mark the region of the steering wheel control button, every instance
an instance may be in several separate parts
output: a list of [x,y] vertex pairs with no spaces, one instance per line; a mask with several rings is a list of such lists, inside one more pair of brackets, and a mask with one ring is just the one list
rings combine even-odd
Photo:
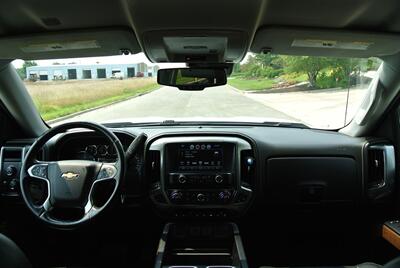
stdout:
[[28,174],[32,177],[38,178],[41,179],[47,179],[47,165],[40,164],[32,166],[28,171]]
[[98,178],[99,179],[109,179],[114,178],[117,172],[117,170],[114,166],[110,165],[103,165],[103,166],[100,171]]

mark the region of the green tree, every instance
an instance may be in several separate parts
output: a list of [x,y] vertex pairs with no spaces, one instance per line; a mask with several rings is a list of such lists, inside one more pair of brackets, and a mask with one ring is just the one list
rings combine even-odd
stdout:
[[330,63],[329,66],[329,73],[327,77],[326,75],[326,80],[330,80],[331,82],[326,84],[325,87],[348,87],[354,85],[356,85],[360,78],[361,71],[366,71],[367,66],[366,63],[367,61],[363,59],[351,58],[329,58]]
[[368,58],[367,63],[367,68],[368,72],[370,70],[377,70],[381,64],[383,62],[380,59],[376,58]]
[[250,55],[247,60],[247,62],[241,65],[241,71],[243,72],[245,76],[249,77],[253,77],[254,76],[253,73],[254,69],[257,68],[257,64],[254,56]]
[[22,66],[22,67],[17,69],[17,72],[22,80],[24,80],[26,77],[26,68],[29,67],[33,66],[37,66],[37,63],[34,61],[24,61],[23,65]]
[[234,74],[239,73],[241,72],[241,68],[240,63],[234,63],[233,68],[233,69],[232,73]]
[[275,69],[279,69],[283,68],[283,61],[281,56],[279,55],[269,53],[263,54],[265,53],[260,53],[255,56],[255,61],[259,66],[260,64],[261,69],[265,69],[266,68],[271,67]]
[[287,67],[287,72],[305,73],[307,74],[310,87],[315,88],[317,87],[317,76],[321,73],[323,69],[327,68],[331,63],[329,59],[324,57],[306,56],[285,56],[285,63]]

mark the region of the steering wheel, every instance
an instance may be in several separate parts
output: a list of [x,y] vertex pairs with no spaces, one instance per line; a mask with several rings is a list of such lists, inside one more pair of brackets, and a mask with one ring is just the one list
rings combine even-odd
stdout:
[[[23,199],[27,206],[34,215],[41,220],[55,227],[67,228],[76,226],[84,223],[92,219],[106,208],[117,192],[121,181],[125,174],[125,155],[124,150],[118,138],[108,129],[98,124],[86,122],[73,122],[63,124],[52,128],[39,137],[30,148],[26,154],[21,168],[20,177],[20,188]],[[114,147],[117,157],[115,162],[111,163],[82,160],[40,161],[36,157],[44,145],[53,137],[68,130],[78,128],[82,128],[92,130],[104,137],[110,145]],[[38,180],[47,185],[47,197],[39,201],[34,199],[30,186],[33,180]],[[107,186],[108,193],[99,207],[93,200],[93,191],[100,184],[110,182],[111,187]],[[80,211],[80,215],[65,219],[65,217],[54,217],[53,212],[57,209],[76,210]]]

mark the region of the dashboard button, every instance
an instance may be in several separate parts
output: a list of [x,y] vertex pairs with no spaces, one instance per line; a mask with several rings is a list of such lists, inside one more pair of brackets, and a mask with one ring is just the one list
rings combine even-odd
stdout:
[[221,191],[218,195],[219,200],[220,200],[224,202],[226,202],[230,200],[231,194],[229,191]]
[[7,177],[11,177],[10,178],[15,176],[17,172],[17,168],[15,166],[11,165],[7,167],[5,171]]
[[185,175],[181,174],[180,176],[179,174],[178,181],[180,184],[183,184],[187,182],[187,179]]
[[202,203],[207,201],[207,196],[205,194],[201,193],[198,193],[196,199],[197,197],[197,201]]
[[28,171],[29,175],[34,177],[43,179],[47,179],[47,165],[43,164],[39,164],[32,166]]
[[98,179],[109,179],[114,178],[117,173],[117,169],[112,165],[110,165],[104,164],[101,169],[98,176]]
[[219,184],[223,183],[224,179],[225,178],[221,175],[216,175],[215,177],[215,181],[218,185]]
[[179,191],[173,191],[170,195],[171,200],[176,202],[177,201],[181,201],[183,196],[183,194]]
[[15,191],[17,186],[18,181],[16,179],[12,179],[9,183],[9,188],[11,191]]

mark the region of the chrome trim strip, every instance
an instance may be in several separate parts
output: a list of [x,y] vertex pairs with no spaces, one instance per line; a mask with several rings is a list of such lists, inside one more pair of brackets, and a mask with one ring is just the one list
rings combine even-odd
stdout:
[[[154,268],[161,268],[165,250],[166,245],[167,241],[168,234],[171,223],[167,223],[164,227],[159,243],[156,254],[156,258]],[[173,267],[175,266],[171,266],[169,267]],[[185,267],[184,265],[183,267]]]
[[395,174],[395,165],[396,167],[395,157],[394,146],[392,145],[372,145],[367,148],[367,150],[372,149],[378,149],[383,150],[384,171],[383,182],[379,185],[376,187],[369,188],[372,189],[378,189],[383,188],[387,185],[389,180],[394,180]]
[[94,207],[92,202],[91,199],[91,195],[94,187],[96,183],[111,180],[115,180],[116,182],[113,192],[114,193],[115,192],[118,185],[115,176],[118,172],[118,171],[114,164],[112,164],[106,163],[102,165],[98,174],[97,177],[98,177],[102,174],[100,174],[104,167],[111,167],[112,168],[114,173],[110,177],[106,177],[99,179],[96,178],[94,182],[92,183],[88,196],[88,201],[85,206],[84,209],[84,219],[88,213],[89,215],[89,212],[94,213],[96,213],[103,209],[110,201],[111,197],[108,199],[104,206],[103,206],[99,208]]
[[248,268],[247,260],[244,249],[242,241],[240,235],[238,226],[234,223],[231,223],[233,230],[235,243],[238,256],[240,262],[241,268]]
[[179,252],[177,253],[173,253],[173,255],[178,256],[231,256],[231,254],[230,253],[226,253],[220,252],[221,253],[215,252],[216,253],[204,252],[205,253],[195,252],[191,253],[189,252],[187,253],[183,252]]
[[182,265],[180,266],[168,266],[168,268],[198,268],[198,266],[192,266],[188,265],[190,266],[186,265]]
[[237,268],[235,266],[227,265],[214,265],[210,266],[205,267],[207,268]]

